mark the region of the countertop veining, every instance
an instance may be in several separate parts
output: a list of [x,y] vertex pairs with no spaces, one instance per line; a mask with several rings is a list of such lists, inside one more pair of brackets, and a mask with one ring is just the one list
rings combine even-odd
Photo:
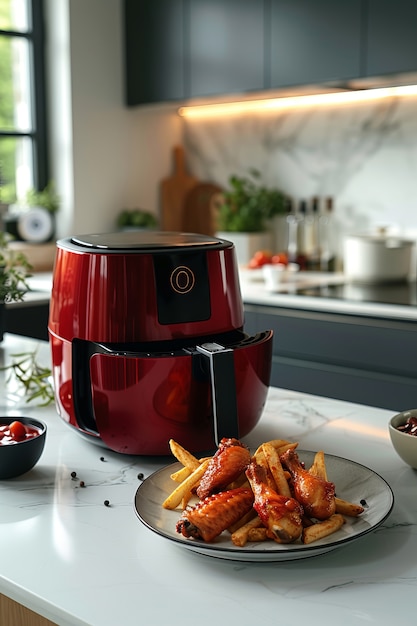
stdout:
[[[133,504],[141,472],[146,476],[173,460],[165,457],[128,457],[102,449],[78,436],[57,415],[54,407],[42,408],[26,405],[0,371],[1,390],[1,413],[17,415],[29,413],[46,421],[48,425],[46,447],[39,463],[31,472],[19,478],[0,482],[0,518],[3,534],[0,568],[0,592],[62,626],[131,626],[141,623],[153,626],[180,622],[184,626],[211,626],[214,620],[237,622],[241,626],[297,622],[315,626],[334,623],[339,625],[368,624],[391,625],[400,619],[404,626],[415,626],[414,596],[417,590],[417,473],[404,464],[394,451],[389,440],[387,423],[393,412],[275,388],[270,389],[264,413],[258,425],[244,440],[251,448],[271,438],[283,437],[299,441],[303,450],[320,450],[359,462],[381,475],[392,487],[395,497],[394,509],[379,529],[340,549],[309,559],[278,563],[255,563],[235,562],[201,556],[175,545],[147,529],[136,517]],[[7,364],[12,354],[39,347],[41,358],[49,363],[49,345],[6,334],[0,349],[0,359]]]

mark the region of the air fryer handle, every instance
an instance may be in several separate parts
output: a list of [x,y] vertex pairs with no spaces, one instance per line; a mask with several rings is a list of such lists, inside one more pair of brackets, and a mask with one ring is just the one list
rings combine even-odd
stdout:
[[196,346],[196,350],[203,355],[209,360],[211,388],[213,411],[214,438],[217,446],[223,438],[239,438],[239,431],[234,364],[233,350],[216,343],[205,343]]
[[94,435],[100,435],[95,418],[91,386],[90,361],[95,354],[108,354],[109,350],[102,345],[94,342],[74,338],[72,342],[72,369],[73,401],[75,414],[77,422],[81,429]]

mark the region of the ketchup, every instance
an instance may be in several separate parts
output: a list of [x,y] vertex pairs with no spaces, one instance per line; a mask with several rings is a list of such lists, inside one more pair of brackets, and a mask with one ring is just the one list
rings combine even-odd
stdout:
[[15,444],[30,439],[34,438],[40,435],[40,431],[37,427],[30,426],[18,421],[14,421],[9,424],[4,425],[0,425],[0,445],[4,445]]

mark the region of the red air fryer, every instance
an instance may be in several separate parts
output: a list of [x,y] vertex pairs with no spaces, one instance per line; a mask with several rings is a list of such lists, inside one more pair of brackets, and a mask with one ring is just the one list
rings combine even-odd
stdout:
[[272,348],[272,330],[249,336],[243,331],[244,317],[234,247],[231,242],[198,234],[143,231],[130,231],[111,234],[91,234],[58,240],[48,327],[51,347],[56,402],[59,414],[70,426],[90,440],[118,452],[136,455],[164,455],[169,453],[168,441],[171,437],[193,452],[213,450],[222,437],[243,437],[257,424],[263,409],[269,385]]

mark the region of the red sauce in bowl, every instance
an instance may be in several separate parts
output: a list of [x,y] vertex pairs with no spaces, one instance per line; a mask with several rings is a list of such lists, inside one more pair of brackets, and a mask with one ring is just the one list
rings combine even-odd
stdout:
[[14,421],[9,424],[4,425],[0,425],[0,445],[6,445],[15,444],[36,437],[40,435],[40,431],[37,427],[30,426],[18,421]]
[[412,435],[417,436],[417,417],[409,417],[405,423],[405,424],[398,426],[397,425],[397,430],[399,430],[402,432]]

